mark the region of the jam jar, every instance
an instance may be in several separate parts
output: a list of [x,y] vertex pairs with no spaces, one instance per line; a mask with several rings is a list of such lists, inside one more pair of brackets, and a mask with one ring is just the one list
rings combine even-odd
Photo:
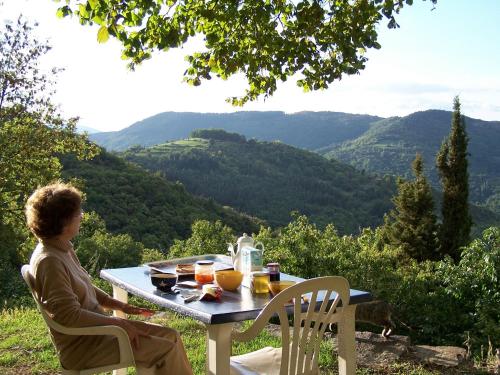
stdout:
[[274,262],[272,263],[268,263],[266,266],[267,270],[268,269],[270,281],[279,281],[280,279],[280,267],[279,263]]
[[214,279],[214,262],[207,260],[196,261],[195,268],[195,281],[200,284],[204,284],[213,283]]

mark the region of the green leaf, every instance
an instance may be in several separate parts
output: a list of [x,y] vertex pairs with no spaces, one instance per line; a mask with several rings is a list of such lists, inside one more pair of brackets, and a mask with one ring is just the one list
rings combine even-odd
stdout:
[[102,19],[98,16],[94,16],[92,19],[92,22],[93,20],[96,24],[101,25],[104,23]]
[[89,17],[89,14],[87,10],[86,11],[86,6],[83,4],[79,4],[79,13],[80,17],[87,18]]
[[68,7],[70,6],[64,6],[62,7],[57,9],[56,16],[59,18],[67,17],[66,16],[71,14],[72,13],[70,8]]
[[106,26],[101,26],[98,31],[97,36],[97,41],[100,43],[106,43],[109,38],[109,34],[108,30]]

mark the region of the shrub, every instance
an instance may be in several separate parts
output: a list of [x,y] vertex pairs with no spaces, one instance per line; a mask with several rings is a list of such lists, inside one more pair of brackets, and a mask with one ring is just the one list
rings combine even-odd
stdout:
[[145,249],[142,243],[134,241],[128,234],[113,235],[105,232],[97,231],[91,237],[80,240],[79,246],[77,250],[78,256],[83,267],[92,275],[98,275],[101,269],[106,268],[114,268],[136,266],[140,263],[142,251]]
[[475,239],[470,245],[462,249],[461,259],[457,267],[450,267],[450,272],[443,275],[446,285],[446,292],[455,297],[463,307],[462,312],[463,330],[471,332],[471,338],[480,344],[487,344],[489,338],[499,347],[500,341],[500,227],[491,227],[483,232],[482,238]]
[[225,225],[220,221],[212,222],[205,220],[198,220],[191,225],[192,233],[191,237],[185,240],[175,240],[173,245],[169,248],[169,258],[185,257],[197,255],[210,254],[225,254],[227,251],[228,243],[234,242],[235,238],[231,228]]
[[276,261],[280,263],[282,271],[306,278],[328,275],[341,275],[348,279],[352,288],[370,291],[377,298],[390,302],[395,308],[395,320],[411,327],[409,334],[415,342],[439,345],[462,345],[467,331],[472,339],[479,344],[486,344],[489,336],[496,346],[500,341],[500,286],[499,282],[500,266],[500,228],[491,228],[485,231],[482,238],[474,241],[467,247],[463,248],[462,259],[456,266],[449,257],[441,261],[427,261],[419,263],[402,255],[401,249],[383,244],[383,233],[379,230],[364,229],[359,236],[339,236],[331,224],[321,231],[304,216],[295,216],[294,221],[284,228],[274,232],[268,228],[262,228],[256,238],[265,245],[264,262]]

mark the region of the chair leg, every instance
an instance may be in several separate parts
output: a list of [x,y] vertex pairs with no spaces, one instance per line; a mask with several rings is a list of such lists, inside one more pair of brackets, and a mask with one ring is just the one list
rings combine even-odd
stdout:
[[344,318],[338,323],[338,355],[339,375],[355,375],[356,369],[356,359],[355,336],[355,313],[356,305],[349,305],[343,308]]

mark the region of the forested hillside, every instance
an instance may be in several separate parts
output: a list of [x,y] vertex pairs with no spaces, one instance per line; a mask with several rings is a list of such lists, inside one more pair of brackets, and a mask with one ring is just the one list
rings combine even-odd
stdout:
[[[180,180],[190,193],[212,198],[220,204],[227,205],[265,220],[273,226],[284,226],[291,220],[290,211],[296,211],[306,215],[320,227],[332,222],[341,233],[358,233],[360,228],[377,226],[382,223],[384,214],[393,206],[391,201],[396,189],[394,179],[378,177],[361,172],[347,164],[333,160],[328,160],[314,153],[289,146],[279,142],[259,142],[234,133],[211,129],[194,131],[195,137],[146,148],[138,146],[121,153],[125,159],[136,163],[151,171],[163,174],[171,181]],[[484,208],[471,206],[475,226],[474,231],[475,235],[488,226],[499,224],[499,216]],[[435,192],[436,208],[440,203],[440,194]]]
[[358,137],[369,128],[370,123],[382,119],[375,116],[328,112],[303,112],[292,114],[287,114],[283,112],[241,112],[221,114],[211,113],[187,113],[165,112],[145,119],[119,131],[94,134],[89,136],[92,140],[109,150],[124,150],[134,145],[150,146],[170,141],[187,138],[192,130],[204,128],[218,128],[244,135],[248,138],[270,141],[279,140],[285,143],[298,147],[312,150]]
[[[348,165],[334,161],[330,161],[312,152],[302,150],[277,142],[259,142],[252,140],[247,141],[242,136],[221,132],[208,131],[203,136],[209,137],[217,133],[212,139],[195,138],[167,143],[149,148],[133,148],[122,154],[126,159],[137,163],[153,171],[158,171],[165,174],[169,180],[180,180],[191,193],[213,198],[218,202],[264,219],[274,226],[286,225],[290,220],[290,212],[295,210],[307,215],[316,223],[321,226],[332,223],[343,233],[356,233],[361,227],[380,225],[384,213],[391,208],[390,198],[394,192],[394,183],[362,174]],[[227,135],[228,139],[222,139],[221,133]]]
[[[406,177],[410,175],[410,165],[417,152],[422,154],[431,183],[435,188],[439,188],[439,182],[435,166],[435,157],[443,139],[449,133],[451,118],[451,114],[447,111],[430,110],[422,112],[418,112],[402,118],[397,117],[381,120],[373,124],[368,131],[356,139],[333,145],[320,151],[327,157],[334,158],[346,162],[362,170],[384,174],[398,175]],[[500,146],[500,122],[483,121],[466,117],[465,121],[469,140],[469,174],[471,202],[485,205],[500,214]]]
[[72,157],[63,157],[63,177],[67,179],[75,178],[82,180],[86,194],[85,210],[97,212],[104,220],[109,231],[115,233],[127,233],[148,247],[165,250],[172,244],[174,239],[183,239],[189,236],[192,223],[197,220],[204,219],[213,221],[219,220],[239,233],[246,232],[251,233],[257,231],[261,221],[239,213],[230,208],[221,206],[210,199],[195,197],[186,191],[182,184],[169,182],[159,174],[154,175],[117,157],[103,151],[99,156],[90,161],[80,161]]
[[[329,158],[337,158],[367,172],[407,177],[411,175],[410,165],[417,151],[422,153],[427,173],[434,188],[440,189],[434,165],[434,158],[443,139],[449,131],[451,119],[451,112],[438,110],[431,110],[415,113],[405,117],[395,117],[384,119],[374,116],[327,112],[304,112],[293,114],[286,114],[282,112],[239,112],[226,114],[178,113],[171,112],[155,115],[118,132],[98,133],[90,136],[94,141],[110,150],[122,150],[135,145],[148,146],[186,138],[192,130],[202,128],[220,128],[259,140],[273,141],[278,140],[290,145],[315,151]],[[500,141],[500,122],[484,121],[465,117],[470,142],[469,149],[470,196],[471,202],[488,207],[500,214],[500,149],[497,145]]]

